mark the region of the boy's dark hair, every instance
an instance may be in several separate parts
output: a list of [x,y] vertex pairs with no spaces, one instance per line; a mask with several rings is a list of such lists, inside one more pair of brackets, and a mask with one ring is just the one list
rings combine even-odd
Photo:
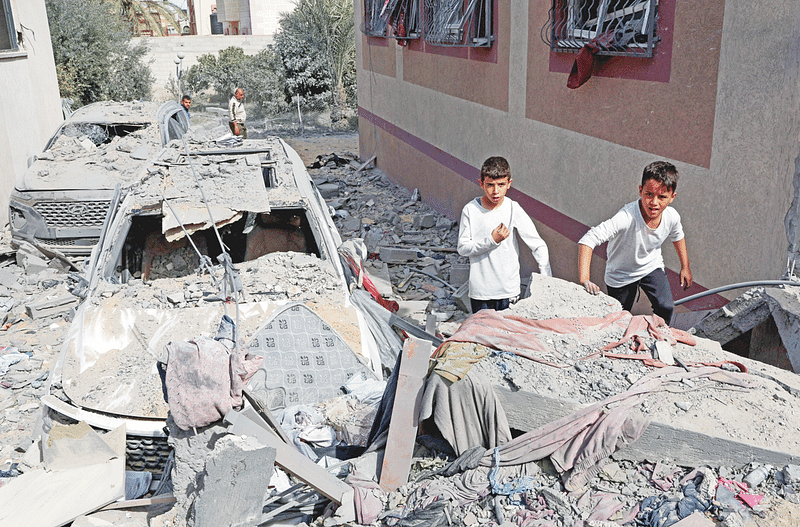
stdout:
[[670,192],[675,192],[679,177],[678,171],[676,167],[670,163],[665,161],[656,161],[649,164],[644,168],[641,183],[642,187],[646,184],[647,180],[653,180],[665,186]]
[[500,156],[494,156],[485,160],[481,168],[481,172],[480,177],[482,182],[485,178],[493,179],[500,179],[506,177],[510,177],[510,168],[509,164],[505,158]]
[[192,101],[191,100],[191,96],[187,94],[184,94],[181,99],[181,101],[186,100]]

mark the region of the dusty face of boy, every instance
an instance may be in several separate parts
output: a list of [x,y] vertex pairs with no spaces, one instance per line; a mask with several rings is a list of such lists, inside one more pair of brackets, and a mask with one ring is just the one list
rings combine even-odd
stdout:
[[480,181],[480,185],[485,194],[485,202],[494,206],[501,204],[513,180],[508,177],[493,179],[487,177]]
[[655,222],[659,223],[664,210],[672,203],[676,196],[676,192],[670,190],[664,185],[654,180],[650,179],[646,181],[644,186],[639,185],[640,205],[640,209],[645,220],[649,222]]

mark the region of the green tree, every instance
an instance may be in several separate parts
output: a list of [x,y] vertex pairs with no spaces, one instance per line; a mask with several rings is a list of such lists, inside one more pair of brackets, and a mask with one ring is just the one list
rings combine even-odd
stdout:
[[[279,38],[285,33],[285,40],[276,40],[276,47],[281,43],[294,46],[298,41],[304,45],[297,45],[296,49],[302,53],[309,51],[312,55],[321,59],[329,82],[329,90],[332,96],[332,106],[331,119],[335,122],[346,118],[348,94],[355,82],[355,36],[353,0],[298,0],[295,10],[282,16],[280,22]],[[288,83],[294,72],[290,68],[283,71]],[[281,56],[291,55],[292,50],[280,49]],[[308,65],[313,71],[313,61]],[[287,61],[296,65],[298,61]],[[283,59],[285,69],[287,60]]]
[[163,36],[167,34],[167,26],[172,26],[177,32],[181,34],[181,25],[178,18],[183,18],[183,13],[180,8],[168,1],[144,0],[100,0],[112,6],[116,13],[120,15],[127,23],[133,35],[141,36],[143,29],[157,36]]
[[133,46],[127,24],[99,0],[85,0],[79,3],[72,0],[45,0],[61,97],[73,99],[78,106],[105,99],[134,100],[148,97],[153,80],[149,66],[142,61],[147,49],[144,45]]
[[284,101],[288,104],[293,104],[296,96],[300,98],[301,106],[306,110],[317,110],[329,107],[331,96],[331,80],[323,58],[313,51],[311,44],[304,38],[300,38],[292,32],[282,31],[275,36],[274,52],[275,67],[284,96]]
[[246,103],[255,111],[254,115],[277,112],[285,108],[280,92],[277,75],[274,73],[272,52],[267,48],[254,55],[245,55],[243,48],[232,46],[222,50],[217,54],[206,54],[198,57],[198,63],[189,68],[182,78],[185,91],[196,94],[204,90],[210,89],[218,100],[227,102],[236,88],[241,88],[245,91]]

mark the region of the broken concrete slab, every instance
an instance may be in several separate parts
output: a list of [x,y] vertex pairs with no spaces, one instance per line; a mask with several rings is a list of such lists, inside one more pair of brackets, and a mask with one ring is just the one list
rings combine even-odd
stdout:
[[30,303],[25,306],[26,312],[31,319],[41,318],[62,315],[68,313],[79,305],[80,299],[72,294],[67,295],[62,295],[55,298],[42,300]]
[[55,424],[49,434],[47,440],[43,444],[43,457],[46,470],[57,470],[70,469],[93,464],[104,463],[117,456],[114,450],[95,432],[84,421],[73,425],[67,425]]
[[411,459],[419,424],[419,416],[425,378],[427,374],[428,365],[433,348],[430,342],[409,337],[403,348],[391,421],[389,427],[386,450],[380,477],[380,485],[384,490],[392,491],[407,483],[411,464]]
[[343,504],[343,498],[351,489],[348,485],[342,482],[325,470],[314,463],[295,448],[283,442],[258,415],[253,408],[249,407],[240,412],[232,410],[225,415],[225,422],[232,424],[229,430],[233,434],[253,437],[257,439],[264,445],[271,447],[276,450],[275,463],[285,470],[338,504],[352,507],[352,502]]
[[[121,453],[112,448],[115,457],[105,462],[48,471],[44,468],[35,468],[11,480],[0,489],[0,525],[35,527],[60,527],[83,515],[96,510],[123,497],[125,490],[125,478],[124,471],[125,459],[123,446]],[[112,444],[118,446],[118,433],[111,438]],[[124,428],[122,428],[122,436],[124,445]]]
[[417,259],[417,251],[413,249],[405,249],[393,247],[380,246],[378,250],[380,257],[383,262],[394,264],[405,263]]
[[144,160],[148,159],[149,155],[149,150],[147,145],[142,144],[133,149],[130,153],[130,158],[137,160]]
[[339,187],[338,183],[324,183],[316,186],[324,200],[325,199],[333,199],[339,195]]
[[[789,429],[798,420],[783,408],[789,401],[797,399],[780,385],[786,384],[800,390],[800,382],[790,373],[729,354],[718,349],[719,355],[745,363],[754,375],[749,376],[759,385],[753,390],[742,391],[722,390],[717,392],[711,387],[705,386],[706,394],[701,404],[691,405],[691,412],[681,411],[675,408],[674,401],[681,400],[681,394],[663,393],[659,405],[651,407],[646,415],[652,420],[640,438],[634,443],[616,452],[613,457],[637,462],[656,459],[669,459],[682,466],[721,466],[735,459],[739,464],[754,461],[781,466],[800,461],[800,437]],[[495,388],[512,429],[529,430],[584,408],[575,401],[545,393],[550,388],[542,387],[542,394],[530,389],[513,391],[498,384],[499,376],[495,381]],[[558,372],[553,371],[550,387],[560,384],[569,386],[569,382],[559,379]],[[778,383],[757,374],[764,370],[778,376]],[[781,403],[771,396],[777,393],[788,402]],[[699,384],[686,390],[699,390]],[[775,426],[775,421],[784,422],[783,426]],[[757,432],[769,428],[769,434]]]
[[459,287],[463,284],[467,282],[469,278],[469,264],[453,264],[450,268],[449,283],[456,287]]
[[216,527],[222,525],[237,527],[252,526],[262,513],[262,504],[268,491],[269,479],[264,476],[272,473],[276,454],[275,449],[259,443],[256,438],[225,436],[216,442],[206,461],[205,471],[197,476],[197,493],[189,523],[194,527]]
[[365,272],[381,295],[385,298],[393,296],[394,294],[388,268],[385,266],[376,266],[372,265],[365,268]]
[[766,291],[770,311],[794,372],[800,372],[800,286],[792,286],[788,288],[771,288]]
[[715,312],[709,315],[694,326],[697,336],[717,341],[724,345],[739,336],[765,321],[770,315],[770,309],[765,294],[765,288],[760,287],[749,290]]

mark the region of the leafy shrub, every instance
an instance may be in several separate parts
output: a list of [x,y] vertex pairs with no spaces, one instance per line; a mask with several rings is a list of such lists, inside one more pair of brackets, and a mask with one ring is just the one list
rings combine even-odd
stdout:
[[254,55],[245,55],[243,48],[232,46],[219,51],[219,57],[214,54],[206,54],[198,57],[198,63],[189,68],[181,79],[185,91],[195,94],[205,90],[211,90],[218,102],[227,102],[237,87],[244,90],[249,113],[256,115],[281,111],[285,108],[280,92],[278,78],[274,72],[272,51],[265,49]]
[[74,99],[76,107],[105,99],[136,100],[149,97],[153,79],[148,65],[142,61],[147,49],[144,45],[132,46],[127,24],[117,15],[99,0],[85,0],[79,3],[72,0],[45,0],[61,97]]

